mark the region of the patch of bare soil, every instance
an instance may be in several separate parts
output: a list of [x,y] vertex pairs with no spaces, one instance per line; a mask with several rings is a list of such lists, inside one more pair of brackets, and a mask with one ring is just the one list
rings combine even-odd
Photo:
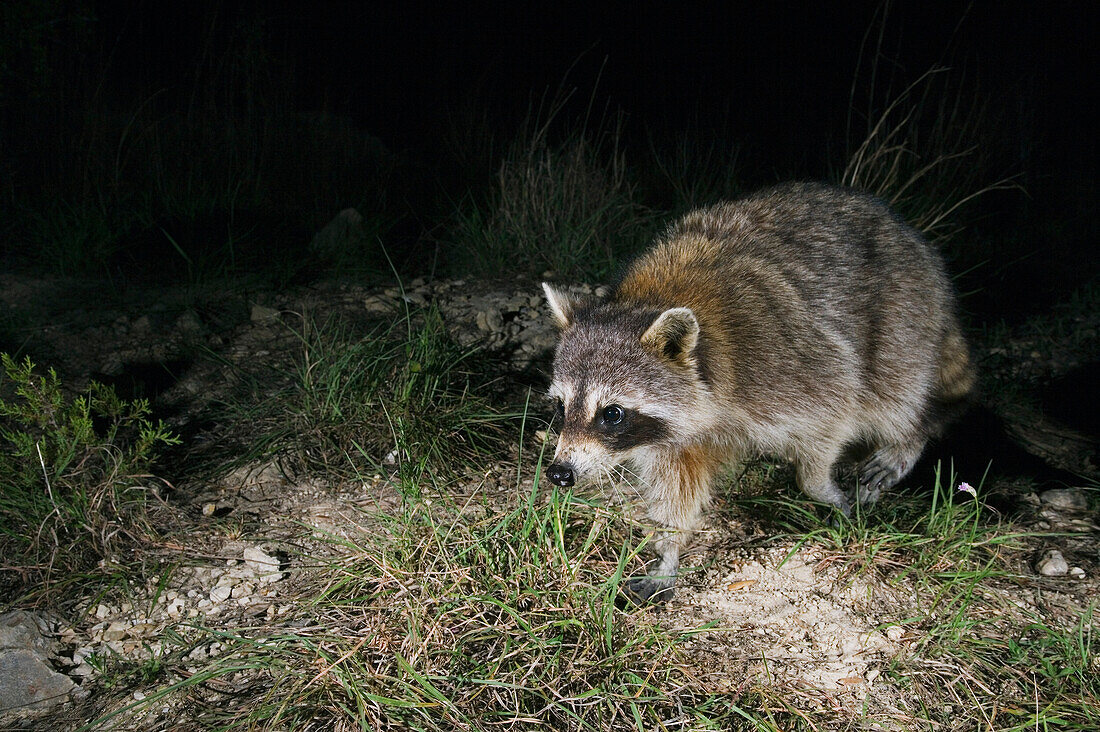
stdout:
[[855,711],[864,692],[874,687],[884,665],[898,652],[903,630],[889,623],[894,619],[890,609],[897,606],[896,590],[872,579],[844,580],[839,570],[822,562],[823,557],[803,549],[789,555],[790,546],[752,551],[741,550],[714,557],[714,563],[698,580],[690,576],[668,607],[663,618],[673,632],[691,632],[710,625],[715,629],[694,636],[688,647],[707,662],[698,666],[709,670],[703,678],[716,691],[752,684],[778,684],[816,690]]

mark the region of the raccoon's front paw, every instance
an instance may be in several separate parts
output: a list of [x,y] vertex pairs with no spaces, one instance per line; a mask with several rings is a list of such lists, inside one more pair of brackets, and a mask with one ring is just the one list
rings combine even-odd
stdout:
[[642,606],[648,604],[663,604],[673,597],[675,577],[664,577],[646,576],[629,579],[622,587],[622,593],[634,606]]

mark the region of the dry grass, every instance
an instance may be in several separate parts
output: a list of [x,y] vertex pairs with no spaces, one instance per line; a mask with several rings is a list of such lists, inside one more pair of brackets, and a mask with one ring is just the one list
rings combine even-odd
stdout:
[[621,120],[611,120],[588,129],[587,120],[561,142],[552,141],[552,129],[568,95],[559,94],[544,111],[533,111],[505,155],[486,203],[468,203],[457,210],[453,236],[458,255],[455,267],[463,272],[494,275],[522,273],[538,276],[546,270],[573,277],[585,277],[598,280],[607,277],[620,260],[646,242],[651,232],[653,214],[640,204],[620,145]]

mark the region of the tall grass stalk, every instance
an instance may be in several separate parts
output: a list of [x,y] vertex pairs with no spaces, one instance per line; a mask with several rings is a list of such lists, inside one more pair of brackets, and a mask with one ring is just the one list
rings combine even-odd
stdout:
[[[854,146],[838,179],[844,185],[873,193],[901,212],[908,222],[934,240],[946,241],[961,231],[960,212],[977,199],[993,191],[1019,188],[1016,175],[994,169],[993,157],[981,142],[991,123],[986,113],[987,101],[968,87],[965,78],[943,65],[935,65],[897,91],[893,78],[883,78],[884,40],[889,4],[884,2],[864,38],[850,93],[847,139]],[[856,97],[862,84],[867,88],[865,107],[860,108]],[[869,50],[868,41],[874,36],[874,45]],[[871,59],[864,70],[864,58]]]

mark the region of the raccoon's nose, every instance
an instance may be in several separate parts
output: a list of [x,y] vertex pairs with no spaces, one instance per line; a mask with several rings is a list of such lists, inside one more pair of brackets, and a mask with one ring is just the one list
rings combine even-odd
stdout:
[[574,475],[573,470],[570,465],[554,463],[547,470],[547,476],[552,484],[562,487],[569,487],[574,485]]

